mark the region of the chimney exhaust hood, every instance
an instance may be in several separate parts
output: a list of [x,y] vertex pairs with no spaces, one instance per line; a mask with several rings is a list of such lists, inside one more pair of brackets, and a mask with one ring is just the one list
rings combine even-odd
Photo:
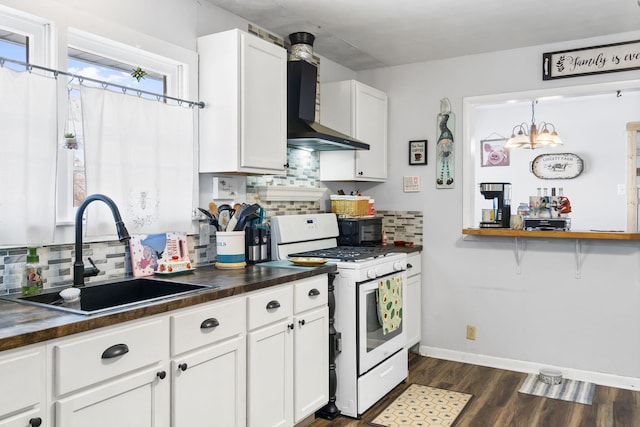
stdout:
[[[304,60],[289,60],[288,65],[288,86],[287,90],[288,108],[288,127],[287,146],[312,151],[365,150],[369,150],[370,145],[315,122],[317,71],[316,66]],[[289,36],[292,43],[292,52],[296,52],[295,45],[304,45],[307,49],[313,42],[313,36],[308,33],[294,33]]]

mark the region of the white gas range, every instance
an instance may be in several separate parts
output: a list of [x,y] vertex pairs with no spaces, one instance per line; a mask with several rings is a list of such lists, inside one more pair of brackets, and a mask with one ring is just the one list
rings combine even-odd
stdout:
[[335,405],[343,415],[358,417],[408,376],[407,354],[403,351],[406,341],[406,330],[402,321],[391,330],[385,330],[378,298],[378,288],[381,283],[395,283],[401,292],[401,307],[406,306],[406,281],[407,255],[386,247],[358,247],[337,245],[338,229],[337,218],[334,213],[320,214],[276,216],[271,218],[272,259],[284,260],[290,257],[312,257],[325,258],[336,264],[338,270],[333,284],[335,300],[334,326],[337,333],[335,362],[336,384],[330,384],[330,389],[335,388]]

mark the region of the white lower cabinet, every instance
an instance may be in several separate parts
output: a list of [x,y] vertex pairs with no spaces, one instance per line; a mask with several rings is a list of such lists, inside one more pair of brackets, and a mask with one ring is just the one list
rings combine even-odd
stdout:
[[49,426],[54,425],[44,414],[43,406],[46,400],[45,357],[45,345],[35,345],[27,348],[5,351],[0,354],[0,427],[26,427]]
[[422,296],[421,256],[421,252],[410,253],[407,259],[407,306],[404,312],[406,313],[407,337],[407,342],[406,347],[407,349],[419,343],[421,339],[421,300]]
[[294,422],[298,423],[326,404],[329,400],[328,383],[328,349],[321,345],[321,343],[328,343],[328,306],[309,311],[294,317],[295,332],[294,337]]
[[233,427],[242,427],[246,425],[246,344],[245,301],[243,297],[203,305],[204,307],[190,309],[171,315],[172,351],[171,371],[172,377],[171,400],[172,427],[183,427],[202,425]]
[[166,371],[164,366],[154,366],[109,382],[57,400],[55,404],[56,418],[56,426],[73,427],[111,427],[115,426],[124,427],[168,426],[168,408],[166,404],[169,392],[169,383],[167,379],[160,379],[157,373]]
[[281,426],[291,427],[328,403],[328,277],[324,274],[151,317],[89,331],[14,350],[0,352],[0,427],[188,427],[198,425],[229,427]]
[[327,300],[328,284],[326,274],[297,281],[277,289],[260,292],[248,297],[248,413],[248,425],[252,427],[293,426],[325,405],[328,401],[328,311]]
[[169,426],[169,408],[167,404],[170,390],[166,361],[169,349],[168,317],[157,317],[150,320],[142,320],[62,339],[50,344],[48,353],[52,360],[53,374],[52,400],[55,413],[55,425],[59,427],[83,427],[89,425],[99,427],[121,426],[126,427],[147,427]]

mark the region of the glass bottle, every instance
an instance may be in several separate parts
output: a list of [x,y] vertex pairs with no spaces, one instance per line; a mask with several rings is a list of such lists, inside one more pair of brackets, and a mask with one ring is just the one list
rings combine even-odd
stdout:
[[25,265],[22,289],[22,295],[33,295],[41,293],[43,288],[42,268],[39,261],[39,256],[37,253],[37,247],[28,247],[27,261]]

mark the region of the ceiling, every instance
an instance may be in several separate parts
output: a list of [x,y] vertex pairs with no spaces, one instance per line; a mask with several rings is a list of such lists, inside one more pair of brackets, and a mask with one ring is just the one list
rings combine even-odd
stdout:
[[306,31],[316,35],[314,50],[320,55],[356,71],[461,56],[640,30],[640,0],[487,0],[483,1],[475,0],[205,0],[210,3],[241,17],[270,32],[285,38],[292,32]]

